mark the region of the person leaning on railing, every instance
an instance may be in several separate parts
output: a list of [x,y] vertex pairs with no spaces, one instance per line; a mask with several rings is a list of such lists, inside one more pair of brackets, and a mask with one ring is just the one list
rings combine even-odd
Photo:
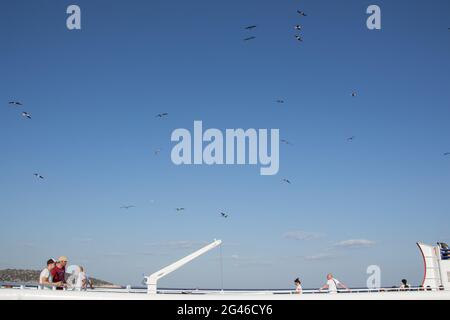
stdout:
[[42,286],[54,287],[52,286],[58,287],[62,286],[62,282],[53,282],[53,277],[51,273],[51,271],[55,268],[56,264],[56,263],[53,259],[49,259],[47,262],[47,267],[42,270],[40,274],[39,280],[39,284]]
[[338,293],[338,289],[339,287],[348,291],[349,290],[350,290],[347,286],[335,278],[334,278],[332,274],[330,273],[331,274],[327,274],[327,283],[318,290],[321,291],[328,290],[328,293],[333,293],[331,294]]
[[298,294],[302,294],[302,289],[301,282],[299,278],[297,278],[294,280],[295,288],[296,286],[295,291],[295,293]]
[[59,290],[63,290],[66,285],[66,266],[68,262],[68,258],[65,256],[61,256],[56,263],[55,267],[51,270],[51,274],[54,282],[60,283],[60,285],[56,286],[58,291]]

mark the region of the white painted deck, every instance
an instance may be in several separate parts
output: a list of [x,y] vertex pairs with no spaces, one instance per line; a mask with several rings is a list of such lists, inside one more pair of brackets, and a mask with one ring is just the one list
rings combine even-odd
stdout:
[[267,300],[450,300],[450,291],[437,290],[427,291],[421,291],[414,289],[407,291],[400,291],[396,289],[367,290],[359,289],[348,292],[341,292],[337,294],[331,294],[324,292],[312,291],[306,291],[302,294],[295,294],[289,291],[250,291],[246,292],[240,291],[195,291],[183,294],[179,291],[166,291],[162,293],[154,294],[148,294],[144,291],[121,289],[78,291],[69,291],[39,290],[31,288],[15,288],[13,289],[0,289],[0,300],[252,300],[256,301]]

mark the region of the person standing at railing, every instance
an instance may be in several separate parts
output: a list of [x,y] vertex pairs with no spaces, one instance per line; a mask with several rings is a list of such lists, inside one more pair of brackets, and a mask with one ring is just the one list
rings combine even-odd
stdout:
[[66,283],[66,274],[65,269],[68,262],[68,258],[64,256],[61,256],[58,260],[54,269],[51,270],[51,274],[53,278],[53,282],[56,282],[61,284],[57,287],[57,289],[62,290]]
[[401,282],[402,283],[400,287],[400,289],[405,290],[406,290],[410,288],[410,286],[407,280],[406,279],[402,279]]
[[53,282],[53,277],[51,273],[52,270],[56,267],[55,262],[52,258],[47,261],[47,267],[42,270],[40,274],[39,280],[39,284],[43,286],[60,286],[63,284],[60,282]]
[[338,280],[334,278],[332,274],[331,273],[327,275],[327,282],[324,286],[320,288],[320,291],[322,291],[326,289],[328,289],[328,293],[338,293],[338,288],[340,287],[346,290],[350,290],[349,289],[346,285],[342,283]]
[[75,290],[79,291],[88,289],[87,288],[87,277],[83,267],[81,266],[78,268],[80,269],[77,275],[75,285]]
[[295,284],[295,288],[296,286],[295,293],[298,294],[302,294],[302,289],[301,282],[299,278],[297,278],[297,280],[296,278],[294,282]]
[[86,285],[87,289],[89,287],[90,289],[94,289],[93,282],[88,274],[86,272]]

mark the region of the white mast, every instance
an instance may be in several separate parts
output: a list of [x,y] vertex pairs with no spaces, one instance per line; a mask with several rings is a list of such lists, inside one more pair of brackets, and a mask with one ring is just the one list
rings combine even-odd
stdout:
[[216,240],[210,244],[187,256],[164,268],[154,273],[147,277],[146,276],[147,292],[149,294],[157,294],[157,281],[163,277],[178,269],[189,262],[197,258],[207,252],[219,246],[223,242],[220,240]]

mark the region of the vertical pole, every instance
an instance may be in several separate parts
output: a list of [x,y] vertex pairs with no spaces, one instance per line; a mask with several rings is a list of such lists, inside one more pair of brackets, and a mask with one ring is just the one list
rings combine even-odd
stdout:
[[222,292],[224,291],[224,287],[223,270],[223,259],[222,248],[222,244],[220,244],[220,265],[221,271],[220,269],[221,275],[221,290]]

